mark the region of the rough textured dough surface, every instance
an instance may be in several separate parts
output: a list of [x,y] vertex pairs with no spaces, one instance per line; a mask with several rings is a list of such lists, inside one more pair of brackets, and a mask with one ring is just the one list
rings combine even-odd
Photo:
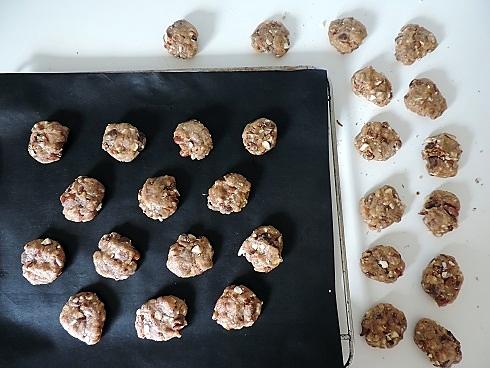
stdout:
[[269,225],[270,226],[261,226],[255,229],[249,237],[244,241],[239,250],[238,256],[244,256],[252,265],[255,271],[268,273],[278,266],[283,260],[281,255],[283,247],[283,238],[281,232],[274,227]]
[[107,125],[103,136],[102,145],[102,149],[115,159],[121,162],[130,162],[134,160],[144,148],[146,143],[146,139],[145,135],[132,125],[128,123],[112,123]]
[[392,89],[391,82],[383,74],[376,71],[371,65],[355,72],[351,79],[352,90],[356,95],[364,98],[378,106],[382,107],[387,105],[392,100]]
[[30,241],[24,246],[24,250],[21,255],[22,273],[25,278],[33,285],[48,284],[52,282],[62,273],[65,262],[65,254],[63,248],[57,241],[47,238],[45,239],[38,239]]
[[248,152],[254,155],[263,155],[275,147],[277,140],[277,126],[272,120],[265,118],[260,118],[246,125],[243,131],[242,136],[243,143]]
[[208,191],[207,204],[209,209],[225,214],[230,214],[233,212],[239,212],[247,205],[251,187],[251,183],[242,175],[234,173],[230,173],[217,180]]
[[392,348],[398,344],[403,338],[404,333],[407,327],[407,321],[403,312],[399,310],[392,305],[387,303],[380,303],[368,310],[365,314],[361,323],[361,336],[364,336],[366,341],[370,346],[380,348]]
[[164,35],[164,46],[171,55],[178,58],[189,59],[195,56],[198,50],[198,32],[195,26],[186,20],[178,20],[168,27]]
[[136,312],[135,329],[139,338],[157,341],[167,341],[173,338],[181,338],[180,332],[187,324],[186,317],[188,310],[186,303],[181,299],[175,296],[169,295],[167,296],[161,296],[155,299],[151,299],[141,306]]
[[404,98],[404,102],[408,110],[409,110],[421,116],[428,117],[432,119],[435,119],[442,115],[447,108],[447,104],[446,100],[439,90],[435,83],[429,79],[425,78],[420,79],[415,79],[410,82],[408,91]]
[[58,122],[41,121],[32,126],[28,147],[28,153],[37,161],[44,164],[52,163],[61,159],[64,145],[68,139],[69,129]]
[[180,155],[183,157],[189,157],[193,160],[202,160],[209,154],[213,147],[213,143],[211,135],[208,129],[200,121],[193,119],[188,121],[180,123],[176,128],[173,135],[174,142],[180,147]]
[[448,133],[441,133],[441,134],[429,137],[426,139],[422,153],[422,157],[426,162],[426,168],[429,174],[429,175],[444,178],[456,176],[457,172],[458,172],[459,162],[462,152],[462,150],[455,136]]
[[439,237],[457,228],[458,226],[458,219],[460,208],[460,202],[456,195],[450,192],[441,190],[435,190],[427,197],[420,215],[424,215],[423,220],[428,229],[436,236]]
[[461,344],[451,332],[431,319],[423,318],[416,325],[414,335],[414,342],[427,356],[433,365],[437,367],[449,368],[454,364],[461,362],[462,358]]
[[65,191],[60,197],[60,201],[63,207],[63,213],[66,219],[75,222],[85,222],[93,220],[101,209],[102,207],[102,203],[105,193],[105,186],[97,180],[93,178],[83,176],[79,176],[74,181]]
[[359,21],[352,17],[345,18],[337,19],[330,23],[328,33],[330,44],[334,47],[342,54],[350,53],[359,47],[367,36],[367,32],[365,26]]
[[392,128],[388,122],[375,122],[367,122],[362,128],[360,132],[355,139],[355,146],[360,155],[365,159],[368,160],[384,161],[395,155],[397,151],[401,148],[402,144],[401,140],[397,132]]
[[363,252],[360,262],[362,272],[368,277],[379,282],[392,283],[396,281],[399,277],[403,275],[405,268],[405,264],[399,252],[394,247],[383,245],[377,245]]
[[177,209],[180,195],[176,187],[176,181],[174,177],[166,175],[164,176],[148,178],[138,193],[139,206],[147,217],[155,220],[162,221],[174,214]]
[[100,341],[106,317],[106,313],[104,304],[94,292],[80,292],[70,297],[66,304],[63,307],[59,319],[62,326],[71,336],[80,340],[88,345],[93,345]]
[[212,268],[213,264],[213,257],[214,251],[208,239],[204,236],[197,237],[191,234],[183,234],[178,237],[176,242],[170,247],[166,264],[168,269],[173,273],[179,277],[186,278],[196,276],[201,274],[207,270]]
[[368,225],[369,229],[379,231],[395,223],[400,222],[403,214],[405,210],[405,206],[402,202],[396,190],[392,187],[388,185],[384,185],[360,200],[360,211],[363,221]]
[[103,277],[118,280],[124,280],[134,274],[137,268],[137,262],[140,258],[140,253],[133,247],[130,239],[112,231],[111,233],[103,235],[99,242],[99,250],[93,254],[93,262],[97,273]]
[[260,315],[263,302],[248,288],[242,285],[230,285],[224,289],[223,293],[217,301],[212,317],[217,323],[227,330],[235,329],[241,329],[244,327],[249,327],[253,325]]
[[422,58],[431,52],[435,50],[438,45],[437,40],[433,33],[423,27],[416,24],[406,24],[400,31],[395,40],[395,55],[396,59],[406,65],[411,65],[417,60]]
[[252,47],[257,51],[263,53],[270,53],[277,57],[283,56],[289,49],[290,45],[289,36],[289,32],[282,22],[276,21],[265,21],[258,25],[254,32],[252,33],[251,40]]

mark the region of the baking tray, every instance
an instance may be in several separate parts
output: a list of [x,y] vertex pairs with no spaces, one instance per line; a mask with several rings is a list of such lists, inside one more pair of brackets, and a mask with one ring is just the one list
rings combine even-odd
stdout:
[[[334,124],[328,124],[332,113],[327,71],[305,68],[161,72],[44,74],[0,74],[0,189],[3,194],[0,204],[0,366],[28,367],[37,364],[53,367],[80,366],[165,367],[297,367],[301,365],[337,367],[349,364],[352,354],[352,329],[343,239],[336,149],[329,150],[329,138],[335,142]],[[182,338],[163,343],[137,339],[133,323],[136,309],[149,298],[172,293],[185,299],[189,307],[188,323]],[[97,345],[89,347],[69,336],[58,323],[59,312],[69,296],[81,290],[95,290],[105,303],[108,316],[102,339]],[[44,235],[61,241],[67,254],[67,265],[61,277],[49,286],[31,286],[21,275],[20,256],[24,242]],[[130,279],[120,282],[104,279],[95,273],[91,259],[101,234],[117,231],[131,238],[142,254],[138,271]],[[248,285],[264,302],[263,314],[252,328],[227,332],[210,319],[213,305],[225,286],[239,282]],[[165,268],[167,248],[184,232],[207,235],[215,249],[215,265],[212,270],[192,279],[178,279]],[[94,221],[82,224],[71,223],[62,216],[58,197],[77,175],[91,175],[106,185],[104,208]],[[271,223],[283,232],[285,242],[284,263],[269,275],[255,273],[248,262],[236,254],[241,243],[255,227]],[[147,219],[138,207],[136,195],[146,178],[161,174],[175,175],[181,196],[180,208],[172,217],[162,223]],[[215,179],[232,170],[244,174],[252,183],[250,202],[240,214],[224,216],[206,209],[205,193]],[[26,152],[30,127],[38,120],[58,120],[71,128],[63,160],[46,166],[37,163]],[[106,123],[116,121],[132,122],[148,136],[147,147],[133,163],[118,163],[101,150],[100,143]],[[171,136],[176,124],[190,118],[197,118],[205,122],[213,136],[215,148],[205,160],[196,162],[180,157]],[[250,156],[241,146],[241,132],[245,123],[260,116],[267,116],[277,122],[279,131],[278,147],[263,157]],[[347,345],[342,358],[342,341]],[[342,311],[338,319],[337,300]]]

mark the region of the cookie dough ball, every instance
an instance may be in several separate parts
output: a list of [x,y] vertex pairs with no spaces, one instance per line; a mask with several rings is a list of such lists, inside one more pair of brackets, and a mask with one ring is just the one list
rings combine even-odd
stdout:
[[164,36],[164,46],[171,55],[178,58],[189,59],[195,56],[198,50],[198,32],[194,25],[186,20],[179,20],[168,27]]
[[423,318],[416,324],[414,336],[414,342],[427,356],[433,365],[437,367],[449,368],[454,364],[459,363],[462,359],[461,344],[453,334],[448,330],[434,321],[426,318]]
[[277,140],[277,126],[272,120],[265,118],[260,118],[246,125],[243,131],[242,136],[243,143],[248,152],[254,155],[263,155],[275,147]]
[[429,174],[429,175],[442,178],[453,177],[457,175],[459,164],[459,160],[462,154],[462,150],[455,136],[448,133],[443,133],[438,135],[427,138],[422,153],[422,157],[426,162],[426,168]]
[[174,141],[180,148],[180,155],[183,157],[189,157],[193,160],[202,160],[209,154],[213,147],[213,143],[211,135],[208,129],[198,120],[193,119],[188,121],[178,124],[173,136]]
[[406,24],[400,31],[395,40],[395,55],[396,59],[406,65],[411,65],[417,60],[422,58],[431,52],[435,50],[438,45],[436,38],[432,32],[421,26],[414,24]]
[[74,181],[65,191],[60,197],[60,201],[63,207],[63,214],[67,220],[75,222],[87,222],[93,220],[101,209],[102,207],[102,203],[105,193],[105,186],[96,179],[84,176],[79,176]]
[[369,229],[379,231],[395,223],[400,222],[405,209],[405,205],[402,202],[396,190],[392,187],[388,185],[384,185],[360,200],[360,211],[363,221],[368,225]]
[[37,161],[44,164],[52,163],[61,159],[65,142],[66,143],[69,133],[69,129],[58,122],[41,121],[32,126],[28,149],[28,153]]
[[155,299],[151,299],[141,306],[136,312],[135,329],[139,338],[157,341],[167,341],[173,338],[181,338],[180,332],[187,324],[186,317],[188,310],[186,303],[181,299],[175,296],[169,295],[167,296],[161,296]]
[[101,249],[93,254],[93,262],[97,273],[103,277],[113,279],[117,281],[126,279],[135,273],[137,266],[137,262],[140,258],[140,253],[133,247],[130,239],[115,232],[103,235],[99,242],[98,248]]
[[239,212],[247,205],[251,187],[251,183],[242,175],[234,173],[230,173],[217,180],[208,191],[207,204],[209,209],[225,214],[230,214],[233,212]]
[[362,157],[367,160],[385,161],[394,155],[401,148],[402,144],[401,140],[397,132],[392,128],[388,122],[367,122],[356,137],[354,142],[357,150]]
[[447,108],[446,100],[443,96],[434,82],[426,78],[416,79],[412,80],[409,86],[409,90],[404,97],[405,106],[411,111],[421,116],[435,119],[442,115]]
[[393,247],[385,245],[377,245],[363,252],[360,262],[362,272],[368,277],[379,282],[392,283],[396,281],[399,277],[403,275],[405,268],[405,264],[399,252]]
[[59,320],[62,326],[71,336],[80,340],[88,345],[93,345],[99,342],[102,332],[106,317],[106,313],[104,304],[94,292],[80,292],[70,297],[66,304],[64,305],[60,314]]
[[176,181],[174,177],[166,175],[164,176],[148,178],[138,193],[139,206],[147,217],[155,220],[162,221],[174,214],[177,209],[180,195],[176,187]]
[[334,47],[342,54],[350,53],[359,47],[367,36],[366,27],[359,21],[352,17],[348,17],[335,20],[330,23],[328,34],[330,43]]
[[260,226],[254,230],[250,236],[244,241],[238,252],[238,256],[244,256],[252,265],[255,271],[260,272],[268,273],[278,266],[283,260],[281,255],[283,247],[283,238],[281,232],[272,226]]
[[276,21],[265,21],[259,24],[251,36],[251,43],[253,48],[257,51],[263,53],[272,53],[274,56],[279,57],[283,56],[289,49],[290,45],[289,36],[289,32],[282,22]]
[[390,81],[383,74],[376,71],[371,65],[355,72],[351,79],[352,90],[356,95],[364,98],[378,106],[382,107],[387,105],[392,100],[392,87]]
[[65,260],[65,254],[63,248],[57,241],[47,238],[45,239],[38,239],[30,241],[24,246],[24,250],[21,255],[22,271],[23,276],[33,285],[49,284],[55,280],[63,271]]
[[132,125],[128,123],[112,123],[107,125],[103,136],[102,145],[102,149],[118,161],[123,162],[130,162],[134,160],[144,148],[146,143],[146,139],[145,135]]
[[252,326],[259,317],[260,315],[263,302],[248,288],[242,285],[237,286],[231,285],[224,289],[223,293],[217,301],[212,317],[217,323],[227,330],[235,329],[236,330]]
[[197,237],[191,234],[183,234],[178,237],[177,242],[170,247],[166,265],[170,271],[179,277],[186,278],[199,275],[212,268],[213,264],[213,257],[214,251],[208,239],[204,236]]
[[453,230],[458,227],[458,219],[460,208],[460,202],[456,195],[450,192],[441,190],[435,190],[427,197],[422,210],[419,214],[424,216],[423,220],[428,229],[436,236],[439,237]]
[[364,336],[368,345],[378,348],[392,348],[398,344],[403,338],[404,333],[407,327],[407,321],[403,312],[396,308],[392,305],[387,303],[382,303],[374,306],[366,312],[361,323],[361,336]]

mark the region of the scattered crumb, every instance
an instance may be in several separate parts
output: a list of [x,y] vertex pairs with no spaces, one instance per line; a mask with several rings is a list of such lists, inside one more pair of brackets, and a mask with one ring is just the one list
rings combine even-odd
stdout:
[[287,13],[283,13],[282,17],[280,18],[283,20],[285,20]]
[[475,276],[475,280],[478,281],[479,281],[479,277],[477,276]]
[[408,244],[404,246],[403,249],[407,249],[411,246]]
[[416,138],[419,138],[419,134],[418,135],[417,133]]
[[336,120],[336,122],[339,126],[343,127],[343,124],[338,120]]
[[476,308],[479,309],[479,305],[476,305]]
[[330,293],[333,291],[330,289],[327,291]]
[[419,179],[422,179],[423,177],[423,175],[421,175],[420,174]]
[[480,93],[480,90],[477,90],[477,93]]
[[401,188],[405,188],[404,184],[400,185],[403,187]]
[[476,211],[477,209],[475,206],[472,210],[472,211]]
[[[478,152],[483,153],[485,151],[482,149]],[[357,124],[356,123],[356,125],[357,125]]]
[[323,20],[322,24],[325,28],[327,25],[327,21],[325,20]]
[[478,177],[476,178],[475,179],[475,183],[479,184],[481,179]]
[[420,192],[418,191],[417,190],[416,195],[420,195]]

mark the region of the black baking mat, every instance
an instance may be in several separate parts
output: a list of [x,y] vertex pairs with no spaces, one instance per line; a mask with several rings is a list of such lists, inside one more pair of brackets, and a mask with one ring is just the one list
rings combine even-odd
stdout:
[[[341,367],[342,361],[335,293],[333,240],[327,130],[327,74],[320,70],[288,71],[94,73],[90,74],[0,74],[0,367],[176,367]],[[188,326],[182,332],[182,338],[160,343],[137,339],[134,327],[135,310],[148,299],[164,294],[174,294],[186,300],[189,307]],[[89,347],[68,335],[58,323],[59,312],[69,296],[81,290],[94,290],[105,303],[108,316],[102,339],[97,345]],[[117,231],[131,238],[143,256],[136,274],[127,280],[118,282],[102,278],[95,273],[91,257],[101,236],[111,231]],[[43,236],[49,236],[61,242],[67,254],[67,266],[62,276],[50,285],[32,286],[21,276],[20,255],[25,242]],[[224,288],[231,283],[242,283],[251,288],[264,302],[263,312],[254,327],[228,332],[211,320],[213,306]],[[215,249],[215,266],[202,275],[191,279],[179,279],[165,268],[167,250],[180,233],[206,234]],[[94,221],[84,224],[68,222],[62,215],[58,197],[77,175],[91,175],[106,185],[107,193],[103,209]],[[269,274],[255,273],[249,263],[237,254],[240,245],[254,228],[263,224],[272,224],[284,234],[284,263]],[[172,217],[162,223],[148,219],[138,207],[137,192],[147,178],[162,174],[175,175],[181,196],[181,205]],[[250,203],[241,213],[227,216],[207,210],[205,194],[215,179],[229,172],[237,172],[246,176],[252,184]],[[40,120],[58,120],[72,129],[62,161],[47,165],[38,164],[26,152],[31,125]],[[147,148],[132,163],[118,163],[100,148],[103,131],[108,122],[131,122],[148,136]],[[191,118],[201,119],[211,131],[216,148],[202,162],[180,157],[171,137],[177,123]],[[278,124],[278,146],[264,157],[253,157],[242,146],[241,133],[245,124],[261,116],[269,117]]]

